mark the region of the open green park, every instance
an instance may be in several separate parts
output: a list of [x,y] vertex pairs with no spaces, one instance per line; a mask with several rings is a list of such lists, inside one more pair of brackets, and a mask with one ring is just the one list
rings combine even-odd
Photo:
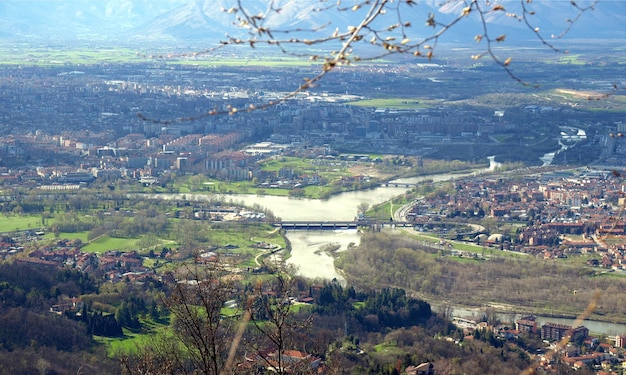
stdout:
[[0,232],[4,233],[16,231],[20,231],[38,228],[43,227],[41,215],[34,215],[12,214],[7,214],[5,215],[0,215]]

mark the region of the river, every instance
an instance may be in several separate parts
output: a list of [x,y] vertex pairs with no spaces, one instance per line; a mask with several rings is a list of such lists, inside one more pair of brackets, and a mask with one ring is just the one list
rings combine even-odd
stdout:
[[[346,192],[332,196],[326,200],[299,198],[280,196],[246,194],[234,195],[222,195],[225,201],[241,202],[250,207],[256,204],[272,211],[275,215],[283,220],[300,221],[352,221],[356,217],[359,204],[366,203],[371,206],[386,202],[397,196],[405,193],[411,188],[406,185],[413,185],[426,181],[440,182],[469,176],[478,173],[477,172],[451,173],[404,178],[392,181],[389,186],[381,186],[368,190]],[[322,252],[315,253],[322,247],[329,244],[341,244],[339,251],[345,250],[349,243],[360,244],[360,235],[354,230],[321,231],[288,231],[286,235],[292,245],[291,257],[286,261],[297,268],[302,275],[311,278],[317,278],[336,279],[341,282],[346,281],[335,269],[332,256]],[[172,199],[202,200],[207,199],[207,194],[156,194],[150,196],[168,199]],[[490,161],[490,167],[484,170],[492,170],[498,163],[491,156]]]
[[[284,220],[303,221],[352,221],[356,217],[358,205],[364,202],[373,205],[386,202],[396,196],[406,193],[407,187],[379,187],[371,190],[347,192],[332,196],[327,200],[308,199],[279,196],[239,195],[232,198],[237,201],[242,201],[249,206],[256,204],[269,209],[278,217]],[[341,283],[345,283],[345,279],[334,267],[334,258],[329,254],[317,250],[329,244],[340,244],[339,252],[345,250],[350,243],[358,245],[360,241],[360,234],[355,230],[336,230],[300,231],[296,230],[285,233],[292,245],[291,256],[287,259],[287,263],[295,267],[301,275],[311,278],[335,279]]]
[[[371,206],[386,202],[399,195],[406,193],[410,188],[407,184],[412,185],[428,180],[439,182],[469,176],[475,172],[458,174],[444,174],[414,177],[395,180],[392,185],[379,187],[368,190],[346,192],[332,196],[326,200],[295,198],[280,196],[246,194],[234,195],[222,195],[223,201],[241,202],[250,207],[256,204],[272,211],[274,215],[284,220],[299,221],[352,221],[356,217],[358,204],[366,203]],[[303,276],[314,278],[336,279],[341,282],[345,282],[344,278],[338,273],[333,264],[333,257],[323,252],[316,251],[328,244],[341,244],[339,251],[345,250],[349,243],[360,244],[360,236],[356,230],[320,230],[318,231],[288,231],[286,235],[292,246],[291,256],[286,262],[296,267]],[[209,198],[206,194],[155,194],[150,197],[169,199],[181,199],[194,200],[204,200]]]
[[[301,221],[351,221],[356,217],[358,204],[366,203],[371,206],[386,202],[399,195],[406,193],[412,185],[426,181],[440,182],[469,176],[477,172],[465,172],[457,174],[452,173],[404,178],[392,181],[389,186],[382,186],[369,190],[346,192],[332,196],[328,200],[323,200],[263,195],[238,195],[231,197],[235,201],[242,202],[249,206],[257,204],[270,210],[278,217],[284,220]],[[301,275],[311,278],[335,279],[344,284],[346,279],[335,269],[332,256],[317,250],[329,244],[341,245],[338,251],[344,251],[350,243],[358,245],[360,241],[360,234],[355,230],[337,230],[299,231],[288,231],[286,235],[292,246],[291,255],[286,262],[295,267]],[[491,170],[496,162],[491,158]]]

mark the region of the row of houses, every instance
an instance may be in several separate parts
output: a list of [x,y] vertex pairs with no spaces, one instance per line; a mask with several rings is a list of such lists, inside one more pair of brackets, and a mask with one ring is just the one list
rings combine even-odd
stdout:
[[76,240],[60,240],[53,246],[37,249],[30,252],[27,257],[21,257],[16,260],[19,263],[34,265],[43,268],[53,269],[66,267],[80,270],[81,272],[94,273],[98,273],[104,276],[109,280],[114,281],[118,281],[122,278],[129,275],[147,275],[151,272],[143,264],[143,258],[135,251],[126,252],[112,251],[108,251],[102,254],[87,253],[80,250],[81,244]]

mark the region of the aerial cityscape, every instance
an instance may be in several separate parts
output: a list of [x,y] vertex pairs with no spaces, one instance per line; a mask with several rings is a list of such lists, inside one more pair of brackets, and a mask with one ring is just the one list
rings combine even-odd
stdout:
[[623,40],[626,5],[618,1],[549,2],[483,1],[355,1],[345,2],[275,0],[45,1],[6,0],[0,8],[0,374],[199,374],[626,374],[626,112]]

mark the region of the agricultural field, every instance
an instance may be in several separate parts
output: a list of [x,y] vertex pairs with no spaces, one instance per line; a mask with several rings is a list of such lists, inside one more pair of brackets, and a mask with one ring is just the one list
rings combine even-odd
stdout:
[[134,51],[127,48],[103,49],[94,49],[90,48],[78,49],[67,48],[63,49],[23,49],[16,47],[0,46],[0,65],[40,66],[41,67],[52,66],[81,65],[144,62],[149,59]]
[[202,67],[210,68],[224,66],[230,66],[239,67],[244,66],[270,68],[300,67],[321,67],[321,63],[316,63],[306,59],[283,56],[278,57],[274,56],[259,57],[255,55],[246,59],[227,57],[216,54],[188,51],[173,52],[164,48],[160,50],[147,52],[138,47],[136,50],[130,47],[120,47],[112,48],[104,47],[98,48],[78,47],[56,48],[23,48],[13,46],[0,46],[0,65],[38,66],[43,67],[74,65],[114,64],[150,62],[156,60],[171,65],[176,65]]
[[380,98],[378,99],[368,99],[347,103],[350,105],[361,107],[385,108],[392,109],[418,109],[429,108],[443,103],[438,100],[423,99],[417,98]]

